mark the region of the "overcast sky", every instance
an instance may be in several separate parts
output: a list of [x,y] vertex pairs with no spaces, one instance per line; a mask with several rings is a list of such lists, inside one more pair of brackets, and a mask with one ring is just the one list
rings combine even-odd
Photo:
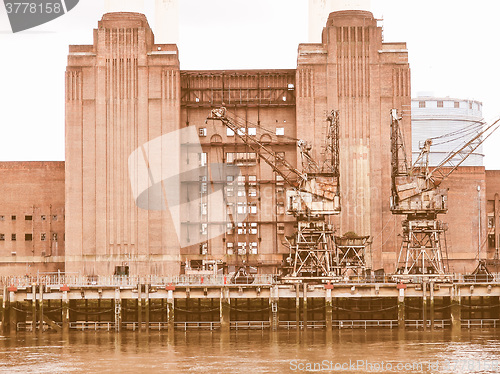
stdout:
[[[500,115],[500,71],[499,64],[500,46],[498,20],[500,13],[500,0],[372,0],[372,11],[377,18],[383,18],[384,40],[388,42],[408,42],[413,97],[420,92],[432,92],[436,95],[478,100],[484,103],[483,115],[489,123]],[[79,4],[66,15],[44,25],[12,35],[4,6],[0,6],[0,160],[64,160],[64,74],[69,44],[92,44],[92,32],[104,10],[103,0],[80,0]],[[296,68],[297,44],[308,41],[307,0],[180,0],[180,37],[179,44],[181,69]],[[500,169],[500,133],[489,139],[484,148],[486,154],[485,165],[488,169]],[[153,0],[146,0],[149,23],[154,27],[154,18],[151,13]]]

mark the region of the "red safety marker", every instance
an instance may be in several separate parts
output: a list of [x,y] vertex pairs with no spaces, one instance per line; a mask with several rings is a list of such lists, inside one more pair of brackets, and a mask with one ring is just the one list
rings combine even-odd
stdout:
[[65,283],[64,285],[60,287],[60,291],[62,292],[63,291],[70,291],[69,285],[68,287]]
[[12,286],[9,286],[7,290],[10,292],[15,292],[17,291],[17,287],[14,285],[10,285]]
[[225,274],[224,279],[224,285],[228,284],[227,283],[227,278]]
[[173,291],[175,290],[175,286],[170,283],[170,284],[167,285],[165,289],[168,291]]
[[397,284],[397,289],[406,289],[407,287],[407,285],[402,283],[403,282],[401,282]]
[[202,275],[201,279],[201,283],[202,285],[204,281],[204,277]]

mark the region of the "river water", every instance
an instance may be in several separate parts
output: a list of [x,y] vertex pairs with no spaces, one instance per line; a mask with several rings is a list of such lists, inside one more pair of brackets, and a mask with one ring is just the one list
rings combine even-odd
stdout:
[[204,331],[147,332],[71,332],[67,335],[46,332],[42,334],[20,333],[15,337],[0,336],[0,373],[214,373],[304,373],[308,372],[361,373],[500,373],[500,330],[491,329],[473,330],[463,330],[458,334],[452,334],[450,330],[429,332],[386,330],[335,330],[330,334],[323,330],[301,332],[291,331],[232,331],[228,333]]

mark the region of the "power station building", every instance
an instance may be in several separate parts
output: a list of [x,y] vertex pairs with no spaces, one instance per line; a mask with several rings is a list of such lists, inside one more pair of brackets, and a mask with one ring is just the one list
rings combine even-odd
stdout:
[[[441,161],[445,159],[447,155],[483,129],[482,103],[475,100],[466,100],[447,97],[419,96],[412,99],[412,159],[416,160],[424,143],[428,138],[433,140],[432,150],[429,159],[429,165],[438,166]],[[483,166],[483,148],[481,144],[462,164],[462,166]]]
[[[117,266],[128,265],[131,274],[175,274],[216,264],[230,271],[245,262],[261,273],[276,273],[289,251],[284,243],[294,230],[294,218],[286,214],[286,184],[261,157],[218,121],[207,120],[212,108],[223,106],[244,125],[245,136],[257,137],[291,164],[301,169],[301,158],[296,146],[298,138],[311,145],[313,158],[321,162],[327,127],[326,114],[337,109],[340,117],[340,178],[342,213],[332,221],[338,234],[349,232],[370,237],[371,249],[370,268],[394,271],[400,244],[401,220],[390,212],[391,171],[390,110],[396,108],[402,116],[406,144],[411,145],[411,122],[410,73],[406,43],[383,43],[381,28],[370,11],[346,11],[331,12],[322,33],[320,43],[298,45],[297,69],[269,70],[184,71],[180,69],[178,49],[175,44],[155,44],[153,33],[144,15],[137,13],[107,13],[95,28],[93,45],[70,45],[66,75],[66,158],[63,171],[60,163],[27,164],[23,163],[4,163],[0,165],[2,187],[11,186],[14,172],[21,188],[23,178],[30,179],[31,172],[46,173],[51,185],[15,200],[4,194],[0,221],[1,273],[65,270],[87,275],[113,274]],[[442,219],[450,224],[447,240],[450,270],[460,272],[474,270],[478,251],[485,257],[493,258],[498,239],[487,241],[491,228],[499,224],[497,204],[498,176],[478,166],[459,168],[443,185],[449,188],[449,213]],[[164,140],[175,135],[180,147],[184,145],[201,147],[196,160],[185,160],[191,167],[204,168],[216,164],[238,167],[239,175],[227,180],[225,206],[211,206],[214,183],[203,177],[187,189],[196,199],[198,213],[192,215],[175,205],[166,186],[173,170],[181,170],[177,149]],[[1,222],[14,214],[18,217],[32,216],[33,225]],[[32,243],[13,243],[8,237],[15,232],[19,235],[32,233]],[[46,230],[40,222],[42,218],[58,216]],[[48,246],[37,241],[42,232],[54,241]],[[184,241],[179,233],[196,233],[197,239]],[[215,220],[211,216],[216,209],[226,211]],[[182,139],[185,133],[191,134],[188,143]],[[13,247],[23,249],[13,255]]]

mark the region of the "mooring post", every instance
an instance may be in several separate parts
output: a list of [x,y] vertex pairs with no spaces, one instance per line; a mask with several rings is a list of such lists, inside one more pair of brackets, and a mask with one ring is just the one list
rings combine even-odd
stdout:
[[137,306],[137,318],[139,332],[142,328],[142,285],[139,281],[138,287]]
[[296,285],[296,314],[296,329],[299,330],[300,328],[300,285],[298,282]]
[[269,316],[271,329],[273,330],[277,330],[278,328],[279,323],[278,302],[279,301],[278,288],[277,286],[272,286],[270,289],[270,296],[269,301],[270,311]]
[[451,289],[452,293],[451,298],[451,316],[452,330],[456,331],[460,331],[461,327],[461,302],[460,289],[456,286],[458,285],[454,285]]
[[68,292],[69,291],[65,290],[62,293],[62,320],[63,334],[65,334],[69,333],[70,312],[69,307],[69,303]]
[[304,329],[307,329],[308,320],[307,311],[308,313],[307,296],[307,283],[304,283],[303,286],[303,321]]
[[115,330],[116,332],[120,332],[121,330],[122,317],[121,314],[121,297],[120,288],[118,285],[115,290],[114,304],[115,310],[114,316]]
[[424,281],[422,281],[422,314],[423,328],[424,332],[427,328],[427,297],[426,293],[427,283]]
[[174,297],[173,292],[175,288],[175,286],[167,286],[167,316],[168,330],[173,332],[175,327],[174,322],[175,321],[174,316]]
[[11,290],[9,293],[9,324],[9,330],[11,335],[13,335],[17,333],[17,312],[16,308],[17,304],[16,305],[15,291]]
[[333,324],[332,320],[333,318],[332,297],[332,289],[333,285],[328,284],[324,287],[326,287],[325,306],[325,319],[327,332],[331,332]]
[[429,304],[430,312],[430,322],[431,330],[435,329],[434,328],[434,320],[435,316],[434,314],[435,310],[434,301],[434,281],[432,281],[429,283],[430,295],[430,306]]
[[150,313],[150,307],[149,290],[150,286],[149,284],[145,284],[145,306],[144,304],[145,310],[145,320],[146,330],[149,331]]
[[37,320],[37,309],[36,305],[37,301],[36,294],[36,284],[34,283],[33,282],[31,291],[32,301],[32,333],[34,333],[36,332]]
[[407,287],[406,284],[400,283],[397,286],[399,292],[398,299],[398,329],[403,330],[405,329],[405,291]]
[[3,288],[2,307],[2,329],[4,333],[7,331],[7,326],[9,322],[9,306],[7,288],[5,284]]
[[229,331],[230,329],[230,300],[229,289],[223,287],[221,288],[220,305],[220,318],[221,330],[224,331]]

